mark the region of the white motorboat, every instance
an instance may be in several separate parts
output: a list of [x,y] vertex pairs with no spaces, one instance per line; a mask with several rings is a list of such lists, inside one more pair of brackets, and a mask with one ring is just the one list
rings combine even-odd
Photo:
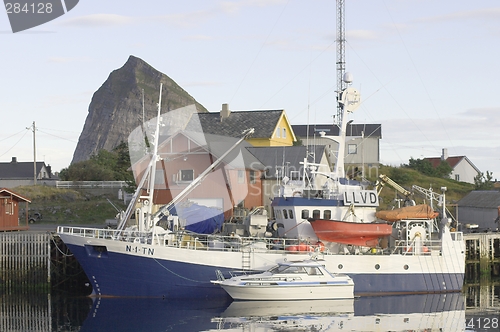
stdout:
[[313,260],[303,260],[305,261],[286,262],[280,263],[267,271],[262,273],[257,274],[233,276],[231,279],[225,279],[219,273],[220,279],[211,283],[218,284],[235,300],[317,300],[354,298],[354,283],[350,277],[344,274],[333,274],[329,272],[321,261]]

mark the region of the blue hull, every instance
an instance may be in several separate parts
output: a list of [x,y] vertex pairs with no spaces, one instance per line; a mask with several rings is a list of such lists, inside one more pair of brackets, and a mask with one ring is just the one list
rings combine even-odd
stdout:
[[[229,276],[230,269],[218,266],[193,264],[108,252],[106,258],[88,254],[84,247],[67,244],[85,271],[92,285],[94,296],[138,296],[168,298],[228,298],[227,293],[220,287],[209,282],[216,279],[215,270],[220,270],[224,275]],[[355,283],[354,291],[356,295],[363,295],[393,293],[423,293],[461,291],[464,275],[459,273],[455,274],[433,273],[435,274],[349,274]]]

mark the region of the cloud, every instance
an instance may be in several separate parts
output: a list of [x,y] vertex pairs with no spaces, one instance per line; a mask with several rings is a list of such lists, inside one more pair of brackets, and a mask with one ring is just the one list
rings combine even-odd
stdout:
[[378,38],[379,38],[378,34],[373,31],[367,30],[350,30],[346,31],[346,39],[351,40],[374,40]]
[[421,18],[415,21],[417,22],[422,23],[436,22],[464,20],[492,20],[496,21],[500,19],[500,8],[486,8],[482,9],[476,10],[457,12],[450,14]]
[[65,20],[59,23],[66,26],[87,27],[93,27],[116,26],[120,26],[132,24],[140,21],[139,19],[127,16],[118,15],[114,14],[92,14],[94,15],[89,15],[77,17]]
[[489,108],[487,109],[480,109],[470,110],[457,114],[457,116],[451,116],[438,119],[434,118],[430,119],[392,119],[384,120],[382,126],[384,139],[394,144],[427,145],[435,146],[437,142],[444,142],[450,145],[462,144],[467,145],[471,145],[480,143],[481,146],[495,146],[500,144],[500,132],[498,129],[500,122],[500,115],[499,108]]
[[199,81],[197,82],[186,82],[182,84],[182,86],[189,87],[195,87],[200,86],[204,87],[209,86],[219,86],[223,85],[223,83],[214,81]]
[[85,57],[60,57],[54,56],[56,57],[50,57],[46,60],[50,63],[68,63],[81,62],[88,61],[89,59]]
[[251,7],[265,7],[279,5],[284,4],[288,1],[282,0],[243,0],[241,1],[223,1],[219,3],[218,7],[223,11],[228,14],[235,14],[241,12],[244,8]]
[[213,36],[205,35],[191,35],[183,38],[184,40],[195,41],[206,41],[213,40],[214,38]]

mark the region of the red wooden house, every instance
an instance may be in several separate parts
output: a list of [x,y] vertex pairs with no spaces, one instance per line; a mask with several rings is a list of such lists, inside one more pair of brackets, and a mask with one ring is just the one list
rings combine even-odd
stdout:
[[[155,176],[155,196],[152,204],[163,205],[168,203],[189,185],[215,161],[221,156],[235,143],[235,139],[221,136],[202,134],[184,131],[179,131],[161,143],[159,147],[160,155]],[[237,206],[249,209],[262,205],[262,191],[261,174],[264,169],[263,165],[251,154],[245,149],[250,143],[242,142],[240,147],[233,150],[222,162],[218,167],[214,168],[198,186],[183,198],[190,201],[210,207],[222,208],[226,221],[233,216],[233,208]],[[149,162],[149,158],[145,158],[131,166],[138,184]]]
[[[2,188],[0,191],[0,231],[28,230],[28,204],[32,201],[6,188]],[[25,216],[22,221],[19,216],[19,207],[22,202],[26,204],[25,212]]]

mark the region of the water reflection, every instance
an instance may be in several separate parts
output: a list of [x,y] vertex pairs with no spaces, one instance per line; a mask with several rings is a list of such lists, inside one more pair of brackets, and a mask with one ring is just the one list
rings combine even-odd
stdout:
[[61,295],[16,296],[2,295],[0,318],[0,331],[149,331],[281,331],[286,330],[319,331],[454,331],[489,331],[500,330],[494,319],[499,317],[500,307],[500,285],[489,284],[484,286],[476,285],[465,287],[463,293],[363,297],[352,300],[292,301],[232,301],[222,300],[176,301],[157,299],[110,298],[92,299],[85,297],[72,297]]
[[248,330],[277,331],[287,330],[322,331],[335,331],[339,330],[356,331],[397,331],[439,329],[443,331],[464,331],[465,312],[464,297],[459,293],[443,295],[430,294],[426,295],[370,297],[364,297],[351,300],[293,301],[237,301],[230,303],[207,301],[194,302],[190,301],[174,301],[143,299],[98,299],[83,325],[82,331],[108,331],[113,328],[122,331],[159,331],[172,330],[195,331],[244,331]]

